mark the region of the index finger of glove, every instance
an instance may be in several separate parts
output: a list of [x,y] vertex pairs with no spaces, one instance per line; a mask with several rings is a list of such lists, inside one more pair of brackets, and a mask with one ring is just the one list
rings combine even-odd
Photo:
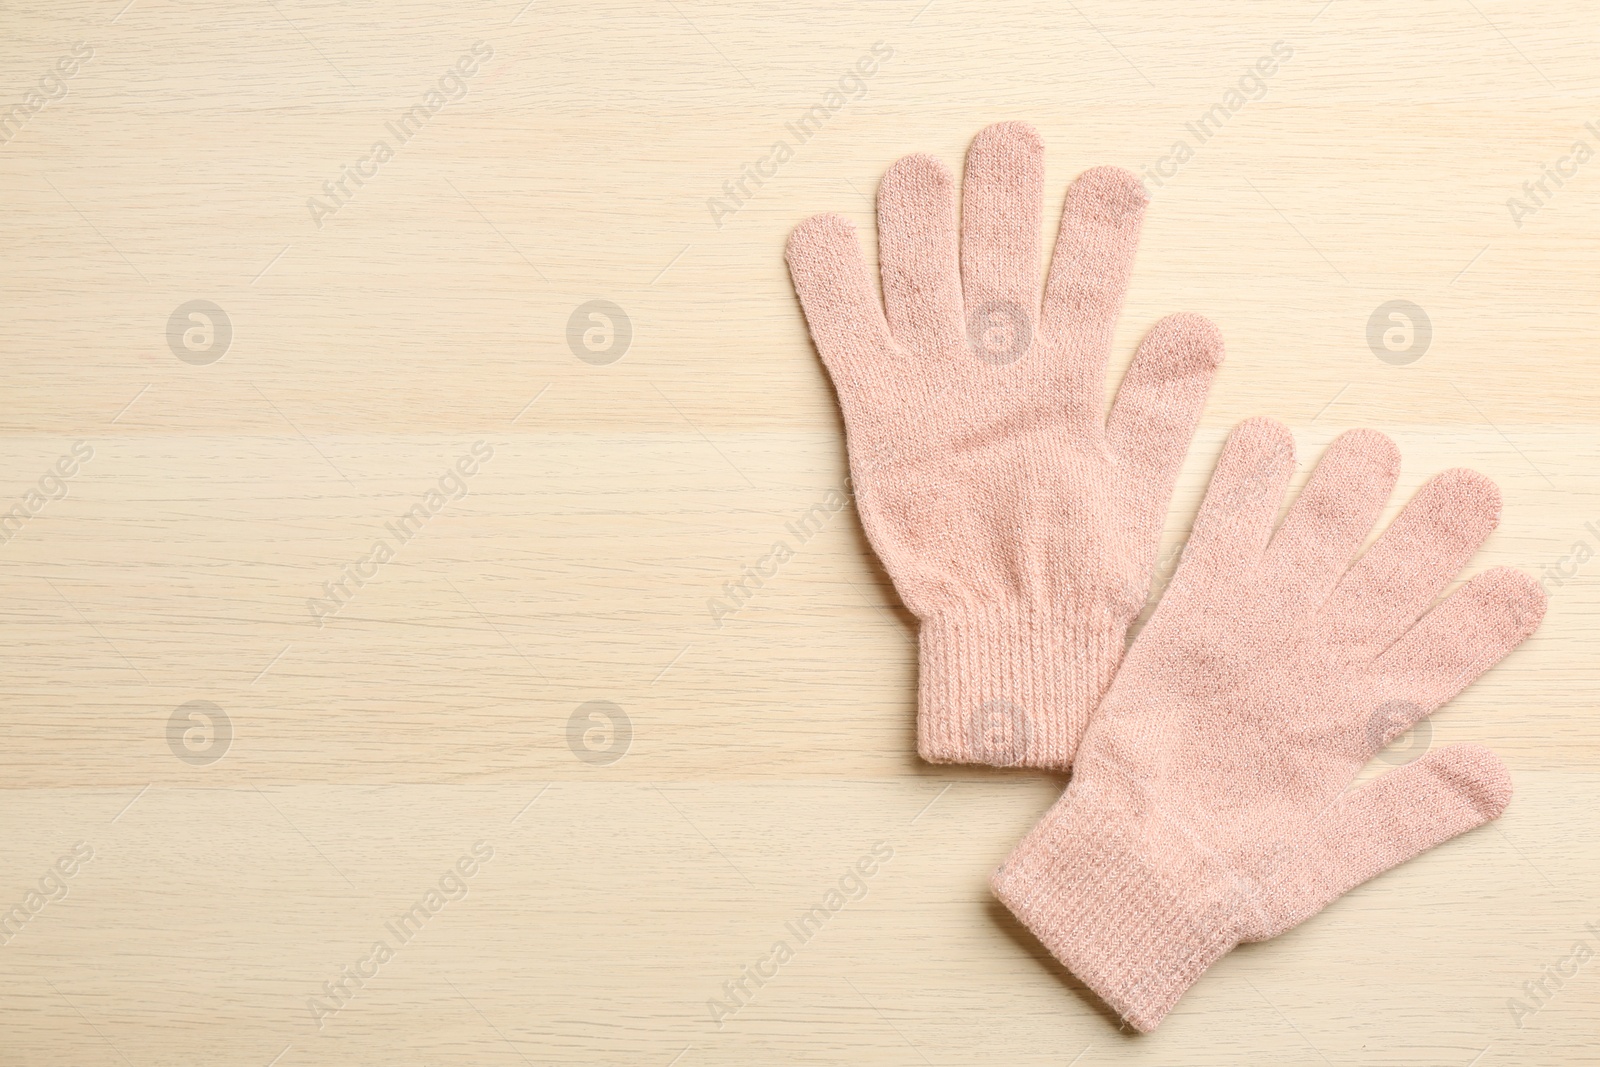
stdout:
[[[1414,721],[1449,700],[1514,649],[1538,627],[1546,609],[1546,595],[1532,578],[1511,567],[1497,567],[1476,576],[1430,611],[1373,662],[1379,692],[1404,700]],[[1397,733],[1411,724],[1398,722]]]
[[1498,489],[1487,477],[1466,469],[1453,469],[1436,476],[1422,489],[1366,553],[1346,573],[1323,609],[1325,635],[1340,648],[1378,655],[1411,627],[1466,565],[1497,524],[1500,504]]

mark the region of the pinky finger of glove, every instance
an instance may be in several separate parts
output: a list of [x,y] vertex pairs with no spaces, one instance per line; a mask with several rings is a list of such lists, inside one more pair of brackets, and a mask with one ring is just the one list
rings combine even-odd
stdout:
[[813,338],[845,404],[858,399],[870,404],[875,383],[882,383],[893,369],[880,365],[884,354],[892,349],[888,325],[869,274],[854,226],[838,214],[822,214],[806,219],[793,232],[788,242],[786,258]]
[[1143,509],[1146,521],[1157,530],[1166,513],[1174,482],[1190,445],[1215,374],[1224,357],[1225,344],[1217,327],[1199,314],[1177,313],[1160,320],[1143,341],[1120,387],[1106,427],[1107,442],[1119,458],[1127,492]]
[[1357,886],[1442,843],[1500,817],[1513,794],[1510,775],[1496,754],[1478,745],[1461,744],[1437,750],[1343,794],[1318,821],[1306,843],[1264,887],[1268,928],[1249,931],[1246,940],[1262,940],[1293,928]]

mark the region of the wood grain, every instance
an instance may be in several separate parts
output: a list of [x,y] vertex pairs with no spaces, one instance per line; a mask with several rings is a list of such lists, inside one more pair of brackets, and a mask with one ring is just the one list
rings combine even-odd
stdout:
[[[1533,1005],[1524,987],[1600,938],[1600,742],[1593,635],[1600,608],[1600,160],[1577,162],[1576,142],[1600,152],[1600,26],[1583,7],[1553,3],[1048,4],[1031,0],[605,3],[60,1],[9,4],[0,41],[0,109],[54,95],[2,131],[0,506],[28,511],[0,546],[0,906],[40,905],[0,946],[0,1064],[54,1064],[883,1063],[1551,1065],[1594,1061],[1600,963],[1589,962]],[[783,240],[800,218],[827,209],[854,218],[869,244],[877,178],[902,153],[927,150],[957,165],[973,133],[1002,118],[1032,121],[1046,139],[1051,216],[1072,176],[1097,163],[1160,171],[1110,374],[1163,313],[1200,310],[1221,324],[1230,348],[1169,516],[1164,551],[1180,547],[1227,429],[1262,413],[1294,426],[1305,470],[1340,429],[1370,425],[1397,437],[1406,463],[1395,507],[1437,470],[1471,465],[1502,486],[1505,518],[1473,568],[1510,563],[1548,579],[1552,609],[1538,634],[1404,744],[1487,743],[1512,765],[1518,794],[1505,818],[1361,888],[1288,936],[1236,951],[1202,980],[1155,1035],[1127,1033],[987,895],[986,875],[1060,790],[1060,778],[921,765],[914,754],[915,632],[848,507],[828,508],[846,473],[841,422],[782,265]],[[739,205],[725,192],[878,44],[893,54]],[[709,603],[817,504],[820,527],[745,605],[721,618]],[[597,366],[568,346],[569,319],[592,299],[620,306],[633,332],[622,358]],[[1393,299],[1425,309],[1431,339],[1404,365],[1368,346],[1368,319]],[[893,858],[809,941],[785,932],[879,842]],[[199,299],[223,309],[233,337],[215,362],[168,342],[173,311]],[[720,1026],[706,1004],[783,939],[794,956]],[[1191,131],[1280,42],[1293,54],[1203,137]],[[332,615],[310,607],[357,564],[367,573]],[[433,891],[440,905],[402,942],[389,926]],[[433,92],[442,100],[403,140],[389,130]],[[338,1011],[323,985],[368,970]],[[627,730],[602,730],[594,701],[621,709]],[[93,453],[60,482],[51,474],[76,445]],[[420,505],[411,537],[387,532]]]

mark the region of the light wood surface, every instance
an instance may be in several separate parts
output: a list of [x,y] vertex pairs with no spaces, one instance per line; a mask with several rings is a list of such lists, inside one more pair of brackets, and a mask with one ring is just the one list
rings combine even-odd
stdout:
[[[1600,24],[1583,4],[1350,1],[1228,4],[908,0],[821,4],[706,2],[56,2],[0,9],[0,108],[53,92],[2,144],[0,509],[25,508],[0,551],[0,907],[39,905],[0,945],[0,1064],[828,1064],[1497,1065],[1595,1062],[1600,962],[1586,962],[1534,1011],[1524,985],[1600,939],[1600,743],[1594,625],[1600,604],[1600,159],[1577,163],[1574,142],[1600,150]],[[1396,505],[1443,467],[1475,466],[1503,487],[1504,521],[1473,567],[1510,564],[1556,578],[1544,628],[1400,748],[1477,740],[1506,757],[1518,790],[1507,816],[1363,887],[1285,937],[1232,953],[1147,1037],[1125,1032],[988,897],[986,875],[1061,789],[1057,777],[925,766],[914,757],[915,631],[845,505],[842,424],[781,263],[784,237],[808,213],[839,210],[872,235],[871,197],[886,165],[911,150],[958,161],[976,130],[1002,118],[1032,121],[1046,138],[1051,215],[1072,176],[1096,163],[1153,168],[1184,138],[1195,151],[1154,193],[1111,374],[1161,314],[1188,308],[1216,319],[1230,348],[1168,519],[1166,550],[1180,546],[1226,430],[1254,413],[1293,425],[1305,470],[1337,431],[1371,425],[1398,438],[1406,464]],[[893,55],[733,212],[710,206],[881,42]],[[568,346],[568,317],[591,299],[623,308],[633,334],[623,358],[598,366]],[[1432,338],[1412,363],[1368,344],[1368,319],[1392,299],[1424,308]],[[876,846],[893,855],[810,941],[787,928]],[[1190,131],[1279,41],[1294,53],[1202,144]],[[706,1004],[782,939],[794,955],[719,1027]],[[709,603],[782,539],[794,554],[737,613],[716,619]],[[232,341],[211,363],[203,320],[168,319],[196,299],[224,309]],[[358,562],[367,575],[346,606],[320,621],[307,604]],[[391,133],[465,56],[461,97]],[[307,202],[365,157],[368,175],[318,221]],[[1558,162],[1568,173],[1529,214],[1506,204]],[[364,559],[416,505],[415,533],[375,570]],[[370,974],[339,1011],[322,986],[364,965]],[[426,920],[403,941],[386,926],[421,900]],[[622,709],[626,735],[587,718],[594,700]],[[787,528],[818,503],[820,529],[802,544]]]

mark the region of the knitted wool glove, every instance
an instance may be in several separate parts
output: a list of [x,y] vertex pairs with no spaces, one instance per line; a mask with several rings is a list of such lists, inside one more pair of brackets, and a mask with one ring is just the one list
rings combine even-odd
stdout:
[[1239,942],[1264,940],[1290,929],[1358,884],[1503,812],[1511,793],[1510,776],[1494,754],[1471,744],[1440,749],[1347,792],[1346,788],[1370,756],[1496,663],[1537,628],[1545,596],[1528,576],[1504,567],[1480,574],[1435,607],[1433,602],[1497,524],[1499,505],[1494,483],[1469,470],[1449,470],[1435,477],[1361,558],[1350,564],[1393,489],[1399,458],[1388,437],[1362,429],[1342,435],[1329,449],[1275,536],[1271,529],[1294,464],[1292,439],[1284,426],[1257,418],[1239,426],[1224,451],[1174,580],[1107,694],[1080,748],[1069,789],[992,877],[993,890],[1055,956],[1137,1029],[1152,1030],[1205,969]]
[[1087,171],[1071,186],[1042,307],[1038,278],[1043,169],[1041,141],[1031,126],[1009,122],[982,130],[968,153],[958,249],[954,179],[936,159],[913,154],[894,163],[879,186],[878,225],[884,305],[879,305],[852,226],[836,214],[802,222],[789,240],[788,260],[812,335],[835,384],[846,425],[853,485],[864,528],[908,608],[920,619],[919,751],[926,760],[1062,769],[1069,765],[1088,717],[1121,660],[1127,627],[1146,599],[1167,502],[1224,346],[1214,325],[1195,315],[1174,315],[1156,324],[1135,356],[1107,422],[1103,413],[1103,377],[1147,199],[1133,175],[1110,166]]

